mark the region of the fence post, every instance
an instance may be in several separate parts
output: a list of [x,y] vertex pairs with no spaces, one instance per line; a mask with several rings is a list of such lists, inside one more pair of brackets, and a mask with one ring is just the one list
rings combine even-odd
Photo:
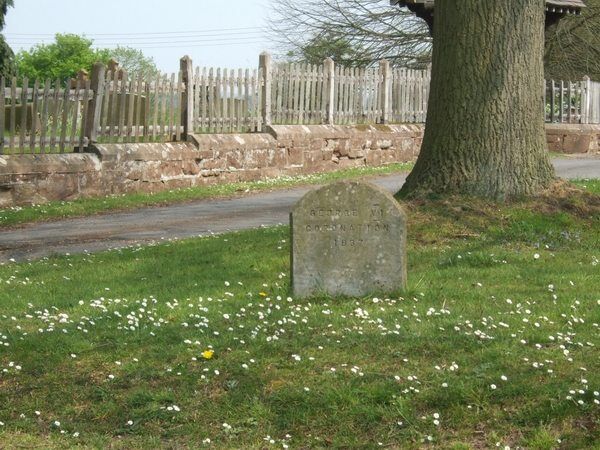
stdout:
[[390,62],[385,59],[381,60],[379,65],[382,78],[382,84],[380,93],[381,99],[381,114],[380,123],[384,124],[389,123],[390,111],[390,103],[391,77]]
[[262,96],[261,103],[261,113],[263,130],[272,124],[271,109],[271,93],[272,77],[271,66],[272,60],[271,55],[267,52],[262,52],[259,57],[259,68],[263,76],[263,80],[261,96]]
[[104,93],[105,75],[105,65],[101,62],[96,62],[93,66],[91,77],[90,89],[94,92],[88,110],[89,112],[86,118],[85,131],[84,129],[85,135],[88,139],[89,143],[93,143],[97,142],[97,136],[100,119],[102,103]]
[[193,83],[193,63],[191,58],[187,55],[186,55],[180,59],[180,70],[182,74],[182,81],[184,87],[181,93],[181,123],[183,127],[183,132],[181,136],[182,140],[187,140],[189,135],[194,132],[193,126],[194,112],[193,92],[194,88]]
[[334,89],[335,85],[335,64],[332,58],[329,57],[324,60],[324,70],[326,101],[326,110],[325,123],[330,125],[334,124],[335,91]]
[[581,109],[582,107],[581,116],[581,124],[587,124],[590,122],[591,104],[591,81],[590,77],[586,75],[583,79],[581,86],[582,97],[581,102]]

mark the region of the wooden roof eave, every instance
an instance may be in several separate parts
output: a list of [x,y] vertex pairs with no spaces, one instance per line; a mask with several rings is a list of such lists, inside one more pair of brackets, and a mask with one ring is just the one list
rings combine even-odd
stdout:
[[[585,3],[581,0],[546,0],[546,11],[555,14],[581,14],[581,9],[586,7]],[[429,10],[433,9],[434,7],[435,0],[390,0],[390,5],[396,5],[405,6],[412,10],[413,8]]]

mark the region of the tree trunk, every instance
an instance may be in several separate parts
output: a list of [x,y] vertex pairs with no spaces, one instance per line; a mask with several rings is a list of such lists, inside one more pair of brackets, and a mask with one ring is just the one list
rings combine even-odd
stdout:
[[549,185],[554,178],[554,171],[547,154],[543,116],[543,63],[545,10],[543,0],[436,0],[435,9],[432,81],[425,133],[420,155],[414,168],[401,191],[401,195],[416,196],[429,193],[460,193],[499,199],[532,194]]

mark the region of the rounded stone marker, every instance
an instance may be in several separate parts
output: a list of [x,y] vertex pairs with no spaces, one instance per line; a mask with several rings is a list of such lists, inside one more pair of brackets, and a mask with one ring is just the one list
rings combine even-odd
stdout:
[[406,237],[406,214],[390,193],[370,183],[351,181],[340,181],[309,192],[295,205],[290,215],[292,291],[296,297],[308,297],[320,294],[360,297],[375,293],[384,293],[405,289],[407,276]]

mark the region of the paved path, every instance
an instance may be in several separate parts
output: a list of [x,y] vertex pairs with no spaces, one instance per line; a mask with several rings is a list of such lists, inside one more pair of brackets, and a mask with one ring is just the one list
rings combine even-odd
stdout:
[[[139,244],[146,244],[166,239],[190,237],[250,228],[288,223],[288,216],[292,205],[312,187],[301,187],[249,195],[237,198],[220,200],[205,200],[171,206],[147,208],[126,212],[28,225],[12,230],[0,231],[0,261],[33,259],[53,254],[90,252]],[[566,178],[600,178],[600,158],[561,158],[553,160],[559,175]],[[396,174],[370,179],[391,192],[397,192],[404,182],[406,174]]]

